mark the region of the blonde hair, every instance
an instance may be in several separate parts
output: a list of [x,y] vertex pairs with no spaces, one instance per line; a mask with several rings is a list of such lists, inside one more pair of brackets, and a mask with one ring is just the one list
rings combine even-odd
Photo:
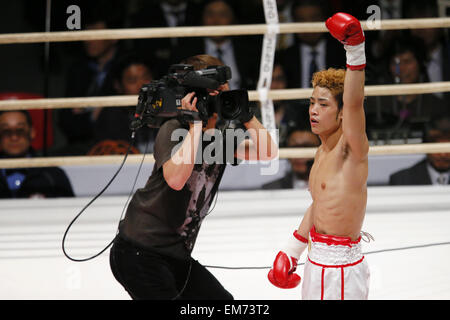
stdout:
[[182,60],[180,63],[193,65],[195,71],[196,70],[204,69],[210,66],[221,66],[225,64],[222,61],[215,57],[209,55],[203,54],[201,55],[192,56]]
[[342,109],[343,103],[343,95],[344,87],[345,71],[344,69],[340,69],[328,68],[330,69],[320,71],[313,74],[313,77],[311,82],[314,88],[317,86],[329,89],[331,93],[337,101],[339,110]]

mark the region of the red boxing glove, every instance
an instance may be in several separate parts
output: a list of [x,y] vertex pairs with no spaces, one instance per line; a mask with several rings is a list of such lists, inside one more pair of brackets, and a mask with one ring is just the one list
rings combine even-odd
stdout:
[[345,13],[337,13],[325,21],[326,25],[332,36],[344,44],[344,47],[347,52],[347,67],[352,70],[359,70],[364,69],[366,65],[365,50],[365,37],[360,22],[354,17]]
[[307,246],[307,240],[301,236],[295,231],[286,248],[278,253],[273,264],[273,268],[269,271],[268,278],[271,283],[279,288],[286,289],[295,288],[301,282],[301,278],[298,274],[294,273],[296,271],[298,259]]
[[297,287],[301,280],[301,277],[297,274],[293,272],[296,270],[297,263],[297,259],[293,257],[288,257],[284,252],[280,251],[277,255],[274,262],[273,267],[269,272],[268,277],[269,281],[274,285],[280,288],[284,289],[288,289]]
[[340,41],[344,44],[353,46],[361,44],[365,41],[365,36],[359,21],[354,17],[348,14],[344,13],[337,13],[331,17],[326,20],[326,26],[330,32],[333,37]]

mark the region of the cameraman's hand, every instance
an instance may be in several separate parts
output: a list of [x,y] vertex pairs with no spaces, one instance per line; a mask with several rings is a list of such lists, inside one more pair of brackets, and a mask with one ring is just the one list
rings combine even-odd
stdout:
[[248,105],[242,107],[241,112],[238,117],[238,120],[243,124],[244,124],[250,121],[254,116],[254,112],[249,104],[246,104]]
[[207,93],[208,92],[210,96],[216,96],[221,92],[230,90],[229,85],[230,84],[226,83],[221,85],[215,90],[211,89],[207,89]]
[[192,93],[188,93],[181,101],[181,109],[197,112],[199,112],[198,111],[197,107],[196,109],[197,97],[195,97],[195,92],[190,92]]

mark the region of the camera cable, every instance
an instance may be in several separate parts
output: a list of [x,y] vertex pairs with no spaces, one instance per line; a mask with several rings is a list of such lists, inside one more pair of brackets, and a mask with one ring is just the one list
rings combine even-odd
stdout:
[[[135,142],[135,137],[136,131],[133,131],[131,135],[130,142],[127,150],[123,160],[118,169],[115,173],[111,179],[102,190],[81,209],[81,210],[73,219],[69,224],[64,233],[62,240],[62,250],[64,254],[69,260],[77,262],[83,262],[91,260],[97,257],[107,250],[113,243],[115,238],[104,248],[99,252],[91,257],[80,259],[74,258],[70,256],[67,252],[65,248],[65,240],[70,229],[75,222],[87,208],[101,196],[108,188],[115,179],[123,167],[128,157],[130,151]],[[135,186],[140,172],[146,155],[149,142],[147,142],[144,153],[137,172],[135,179],[127,200],[124,206],[119,220],[119,223],[119,225],[128,204],[134,191]],[[118,232],[119,226],[117,226],[116,235]]]

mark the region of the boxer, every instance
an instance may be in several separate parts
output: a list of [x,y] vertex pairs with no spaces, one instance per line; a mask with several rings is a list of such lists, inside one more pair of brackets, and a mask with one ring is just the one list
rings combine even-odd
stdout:
[[313,92],[310,98],[309,114],[312,132],[318,135],[322,143],[316,153],[313,166],[310,173],[309,188],[312,198],[312,203],[306,212],[299,226],[285,247],[277,255],[268,276],[271,283],[280,288],[295,288],[302,279],[295,273],[298,260],[309,244],[310,248],[304,270],[302,292],[302,299],[367,299],[369,287],[369,270],[361,251],[361,228],[364,220],[367,197],[368,155],[369,145],[365,130],[365,118],[363,105],[366,57],[365,59],[365,37],[359,21],[354,17],[345,13],[337,13],[326,21],[326,25],[331,35],[342,43],[346,52],[347,70],[328,69],[315,73],[312,80]]

